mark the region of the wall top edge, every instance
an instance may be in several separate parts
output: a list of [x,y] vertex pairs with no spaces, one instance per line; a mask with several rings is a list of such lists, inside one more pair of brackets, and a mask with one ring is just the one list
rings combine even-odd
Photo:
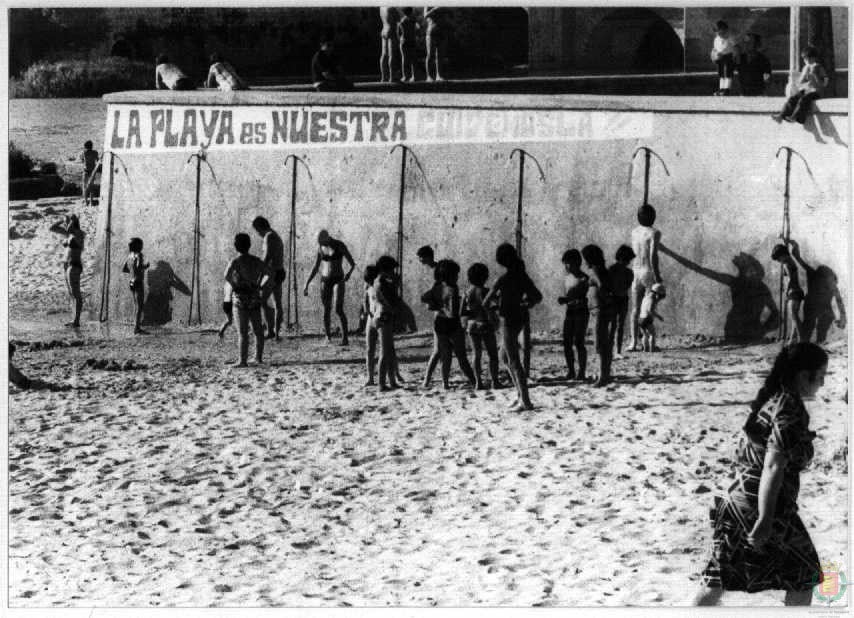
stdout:
[[[651,111],[681,113],[765,114],[778,112],[783,102],[780,97],[645,96],[560,94],[554,95],[375,92],[325,93],[255,89],[246,91],[222,92],[216,90],[170,91],[156,90],[115,92],[103,96],[107,104],[240,106],[305,106],[404,107],[469,108],[484,109],[551,109],[618,111]],[[818,100],[815,105],[819,112],[848,115],[850,106],[849,98]]]

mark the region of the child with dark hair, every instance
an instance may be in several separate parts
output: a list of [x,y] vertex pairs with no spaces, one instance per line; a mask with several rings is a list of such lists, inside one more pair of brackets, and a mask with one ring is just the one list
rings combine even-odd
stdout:
[[465,338],[460,319],[461,298],[458,287],[459,265],[452,260],[441,260],[436,265],[434,286],[420,298],[435,312],[434,325],[438,340],[438,347],[440,356],[443,385],[448,390],[452,354],[456,355],[460,368],[474,387],[476,384],[475,376],[468,362],[465,346]]
[[[440,360],[438,337],[436,331],[435,318],[434,316],[433,331],[433,347],[428,362],[424,380],[422,384],[425,388],[429,387],[431,382],[433,373]],[[431,246],[426,245],[419,248],[416,253],[420,263],[430,268],[433,272],[434,282],[436,279],[435,269],[437,265],[435,261],[434,252]],[[428,306],[428,309],[433,309]]]
[[312,80],[317,91],[321,92],[328,91],[353,91],[353,83],[346,77],[334,50],[333,32],[325,30],[319,38],[319,49],[312,58],[311,65]]
[[542,301],[542,295],[526,272],[524,261],[519,257],[514,247],[507,243],[502,243],[496,250],[496,262],[507,270],[498,278],[494,286],[482,301],[487,308],[493,301],[497,300],[501,331],[500,338],[503,358],[507,366],[517,392],[517,400],[511,404],[510,411],[520,411],[534,409],[529,397],[527,378],[520,357],[518,337],[525,325],[525,311]]
[[259,258],[250,254],[251,240],[248,234],[240,233],[235,236],[234,246],[239,255],[230,261],[224,275],[225,281],[230,284],[233,291],[234,305],[237,311],[239,358],[235,366],[246,368],[249,344],[248,336],[250,324],[256,341],[256,350],[255,359],[258,364],[263,364],[264,335],[261,304],[265,294],[273,279],[273,274],[265,262]]
[[618,249],[615,256],[616,262],[608,268],[608,272],[613,288],[615,309],[614,320],[609,331],[609,338],[612,343],[616,342],[616,358],[620,358],[623,346],[625,321],[628,313],[630,292],[634,278],[634,274],[629,264],[635,257],[635,253],[628,245],[621,245]]
[[489,292],[489,288],[485,287],[489,274],[488,267],[482,263],[475,263],[467,270],[467,278],[471,285],[464,296],[461,316],[467,319],[466,329],[472,342],[474,353],[474,371],[476,379],[476,389],[486,388],[481,378],[482,372],[482,349],[486,347],[492,388],[502,388],[498,375],[499,362],[495,332],[497,317],[492,309],[485,306],[483,300]]
[[718,68],[719,84],[719,88],[714,94],[717,96],[725,96],[730,94],[735,63],[736,54],[738,53],[738,45],[735,36],[731,34],[727,23],[721,20],[716,23],[715,30],[716,35],[714,39],[711,54],[712,61],[716,63]]
[[94,181],[98,171],[99,157],[98,151],[93,149],[93,141],[87,140],[84,144],[84,149],[80,159],[84,167],[82,182],[84,205],[95,204],[94,190]]
[[[585,380],[587,357],[585,342],[589,318],[589,312],[587,298],[587,293],[589,286],[589,277],[581,270],[582,258],[581,253],[575,249],[570,249],[563,254],[562,261],[565,270],[564,285],[564,295],[558,298],[558,304],[565,305],[566,310],[563,328],[563,346],[567,369],[567,380]],[[578,360],[578,373],[575,369],[575,355]]]
[[377,293],[374,285],[379,271],[375,265],[367,265],[363,277],[365,284],[361,313],[365,316],[366,360],[367,380],[364,386],[371,386],[375,385],[376,350],[379,333],[377,325],[373,319],[375,312],[379,313],[380,309],[377,298]]
[[725,591],[758,592],[768,590],[786,590],[785,605],[809,605],[815,588],[824,578],[816,550],[800,517],[797,503],[801,471],[808,466],[814,455],[813,441],[817,435],[809,428],[810,418],[803,401],[813,399],[823,384],[829,356],[819,347],[810,343],[798,343],[783,348],[776,358],[772,369],[754,400],[737,449],[735,479],[727,481],[728,493],[724,498],[716,498],[711,515],[714,528],[711,557],[701,576],[703,588],[695,599],[696,605],[716,605]]
[[780,263],[783,270],[783,274],[787,281],[786,292],[786,308],[789,313],[792,327],[789,339],[790,344],[806,340],[803,333],[803,323],[800,316],[800,308],[805,296],[804,292],[800,284],[797,266],[791,256],[787,247],[782,244],[776,244],[772,250],[771,259]]
[[394,344],[394,322],[395,312],[400,300],[397,293],[397,283],[396,270],[399,264],[392,256],[384,255],[376,261],[377,275],[373,286],[376,296],[376,303],[372,309],[373,325],[377,332],[380,348],[378,384],[379,390],[384,391],[399,388],[396,378],[397,360]]
[[[843,299],[838,287],[838,280],[833,270],[824,265],[813,268],[802,259],[798,243],[793,240],[788,240],[791,247],[791,255],[804,270],[806,275],[807,287],[806,295],[803,305],[803,333],[804,341],[809,341],[814,329],[816,333],[816,342],[820,344],[825,342],[830,326],[835,323],[838,328],[842,329],[846,328],[846,313]],[[835,316],[832,304],[835,299],[839,316]]]
[[644,204],[637,210],[637,218],[639,225],[632,230],[631,237],[631,248],[635,255],[632,286],[632,345],[630,349],[634,351],[641,351],[639,344],[640,333],[638,324],[640,308],[642,300],[647,291],[653,284],[662,282],[659,267],[658,248],[661,238],[661,232],[652,226],[657,218],[655,208],[648,204]]
[[142,254],[143,242],[140,238],[134,237],[129,241],[129,254],[122,269],[124,273],[129,274],[129,288],[133,296],[135,307],[135,323],[134,334],[148,334],[141,328],[144,300],[144,280],[145,270],[149,268],[149,264],[145,262]]
[[595,348],[599,357],[600,371],[594,386],[601,387],[611,382],[612,378],[611,374],[612,346],[609,337],[609,331],[615,312],[613,291],[605,262],[604,254],[598,245],[587,245],[580,251],[584,260],[591,272],[589,282],[595,293],[593,297],[596,306],[590,306],[590,313],[594,320],[594,334]]
[[819,58],[817,48],[808,45],[801,54],[804,64],[797,85],[798,91],[792,96],[788,98],[780,113],[773,116],[776,121],[784,120],[788,122],[797,122],[804,125],[808,114],[812,108],[814,101],[819,99],[824,89],[829,84],[829,79],[825,70],[818,62]]

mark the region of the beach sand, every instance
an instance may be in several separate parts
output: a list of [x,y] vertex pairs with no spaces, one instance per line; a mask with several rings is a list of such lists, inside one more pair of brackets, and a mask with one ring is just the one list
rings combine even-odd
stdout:
[[[58,326],[68,318],[57,239],[46,231],[51,217],[17,218],[13,215],[45,211],[44,202],[10,210],[18,238],[10,241],[10,337],[20,343],[14,362],[24,373],[63,388],[11,392],[9,412],[10,604],[14,607],[59,606],[659,606],[686,605],[694,594],[711,536],[708,510],[730,482],[735,446],[748,409],[777,349],[775,345],[690,347],[688,338],[662,338],[660,355],[633,354],[615,362],[616,383],[603,389],[562,380],[565,369],[557,336],[540,332],[532,358],[532,412],[507,413],[511,390],[472,391],[455,369],[451,390],[418,387],[431,342],[424,333],[397,340],[405,388],[383,394],[364,387],[363,343],[355,338],[349,349],[326,345],[320,338],[284,339],[268,346],[265,367],[228,368],[237,351],[233,329],[222,342],[214,332],[162,329],[134,338],[129,324],[88,325],[76,334]],[[831,358],[826,386],[808,407],[816,437],[816,459],[802,475],[801,514],[823,562],[848,563],[846,345],[841,339],[829,346]],[[782,592],[730,596],[727,605],[782,605]],[[83,227],[91,232],[94,216],[77,201],[54,202],[51,208],[82,213]],[[84,285],[92,292],[90,249]]]

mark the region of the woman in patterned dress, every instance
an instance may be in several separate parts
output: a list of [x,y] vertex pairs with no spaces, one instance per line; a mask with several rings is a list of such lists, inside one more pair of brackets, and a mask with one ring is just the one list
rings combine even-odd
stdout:
[[724,591],[786,590],[785,605],[810,605],[813,587],[823,581],[818,556],[807,531],[797,513],[799,475],[813,457],[812,441],[816,434],[809,429],[809,416],[802,402],[814,397],[824,381],[828,356],[820,347],[810,343],[798,343],[783,348],[776,359],[771,372],[753,403],[737,452],[736,475],[726,498],[717,498],[711,514],[714,524],[712,557],[702,574],[704,588],[695,600],[697,605],[715,605]]

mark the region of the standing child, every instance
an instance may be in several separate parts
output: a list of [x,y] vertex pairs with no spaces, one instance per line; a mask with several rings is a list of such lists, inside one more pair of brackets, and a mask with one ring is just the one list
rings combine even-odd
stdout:
[[416,36],[417,22],[413,14],[413,8],[403,8],[403,16],[397,25],[397,35],[399,40],[401,57],[401,65],[402,81],[407,82],[415,82],[416,40]]
[[397,363],[394,345],[394,311],[398,303],[396,275],[395,270],[398,266],[397,260],[385,254],[376,262],[377,274],[373,287],[376,295],[376,305],[372,312],[373,326],[376,330],[380,346],[378,387],[381,392],[399,387],[396,380],[396,371]]
[[717,96],[725,96],[730,94],[730,92],[735,64],[735,58],[738,51],[738,46],[736,37],[731,34],[727,23],[721,20],[717,22],[715,30],[716,34],[711,52],[711,59],[717,64],[719,80],[719,88],[714,94]]
[[656,344],[656,332],[654,319],[664,320],[656,311],[657,304],[665,297],[666,293],[663,285],[657,282],[647,291],[641,304],[639,325],[642,331],[642,347],[645,352],[653,352],[658,351]]
[[427,82],[434,81],[434,77],[431,76],[431,62],[435,62],[435,81],[443,81],[444,79],[440,73],[440,63],[442,54],[446,52],[446,26],[444,22],[445,13],[448,9],[444,7],[433,6],[424,8],[424,17],[426,21],[426,55],[425,64],[426,78]]
[[87,140],[84,144],[84,149],[80,158],[84,168],[82,179],[84,205],[94,204],[94,182],[97,170],[99,159],[99,155],[97,151],[93,149],[93,141]]
[[485,346],[488,355],[489,371],[492,389],[502,388],[498,375],[499,362],[495,329],[497,318],[492,310],[482,303],[489,291],[485,284],[489,276],[488,266],[481,263],[475,263],[468,269],[467,276],[471,286],[465,294],[461,315],[467,319],[467,331],[471,339],[474,351],[474,369],[477,389],[486,388],[481,378],[482,372],[482,351]]
[[773,248],[771,256],[772,260],[779,262],[783,270],[784,276],[787,280],[786,295],[786,307],[789,313],[792,327],[788,343],[796,343],[807,340],[803,334],[803,323],[800,317],[800,308],[805,296],[799,281],[798,268],[785,245],[779,244]]
[[438,339],[443,385],[445,389],[449,389],[449,378],[452,355],[456,355],[460,368],[468,379],[472,386],[476,386],[476,379],[467,358],[465,346],[465,336],[460,319],[461,300],[457,283],[460,270],[459,264],[451,260],[440,260],[435,269],[435,285],[420,298],[435,312],[435,329]]
[[366,364],[367,378],[365,386],[375,386],[376,351],[378,336],[378,328],[373,318],[375,313],[379,313],[380,309],[374,284],[378,274],[377,266],[369,264],[365,269],[363,278],[365,283],[362,306],[362,313],[365,317]]
[[661,238],[661,232],[653,227],[656,217],[656,211],[650,204],[644,204],[638,209],[637,218],[639,225],[633,229],[631,236],[632,250],[635,254],[635,258],[632,288],[632,351],[639,351],[639,331],[638,322],[641,302],[647,290],[655,283],[661,283],[661,276],[659,271],[658,248]]
[[616,263],[611,266],[608,271],[613,288],[615,308],[615,315],[609,334],[609,338],[612,343],[616,342],[616,358],[621,358],[624,336],[625,319],[628,313],[630,292],[634,278],[634,274],[629,264],[635,257],[635,253],[628,245],[621,245],[615,255]]
[[398,25],[399,15],[397,9],[392,7],[379,7],[379,12],[382,24],[380,41],[381,45],[380,67],[381,75],[381,82],[390,82],[394,80],[394,57],[398,34]]
[[129,288],[133,296],[135,307],[135,323],[134,334],[148,334],[141,328],[144,300],[144,278],[145,270],[149,268],[149,264],[145,262],[142,254],[143,242],[140,238],[134,237],[129,241],[129,254],[123,267],[123,272],[129,274]]
[[250,254],[251,240],[248,234],[240,233],[235,236],[234,246],[239,255],[230,261],[224,275],[225,281],[230,284],[233,291],[234,304],[237,311],[239,359],[235,366],[246,368],[249,344],[248,336],[250,324],[256,341],[256,352],[255,359],[258,364],[263,364],[264,332],[262,322],[262,300],[267,289],[272,282],[273,274],[263,260]]
[[[438,336],[436,332],[435,319],[434,316],[433,331],[433,347],[429,358],[423,386],[429,388],[433,373],[440,359],[438,343]],[[420,263],[433,271],[434,282],[436,279],[435,270],[436,266],[434,250],[428,244],[419,248],[416,253]]]
[[612,345],[609,339],[609,330],[615,314],[613,290],[609,278],[605,263],[604,254],[599,246],[593,245],[586,245],[581,252],[583,258],[592,274],[589,279],[590,286],[596,293],[592,296],[596,307],[590,307],[590,314],[594,319],[594,334],[595,348],[599,357],[600,365],[599,377],[593,386],[599,387],[604,386],[611,382]]
[[496,262],[507,270],[499,277],[494,286],[482,301],[487,308],[493,300],[498,300],[498,313],[500,318],[502,355],[517,391],[517,400],[511,404],[510,411],[518,411],[534,409],[529,397],[527,378],[521,363],[518,337],[524,326],[524,311],[542,301],[542,295],[526,273],[524,262],[518,255],[514,247],[507,243],[503,243],[496,250]]
[[223,288],[223,298],[222,307],[223,311],[226,316],[226,321],[221,326],[218,332],[219,339],[223,338],[226,330],[233,322],[233,291],[231,285],[227,282],[225,282]]
[[829,84],[829,79],[825,70],[818,62],[818,53],[815,47],[809,46],[801,53],[804,64],[797,84],[798,90],[792,97],[788,98],[780,113],[773,116],[776,121],[784,120],[804,124],[814,101],[819,99],[824,89]]
[[[566,310],[563,328],[563,345],[567,368],[567,380],[585,380],[587,355],[585,341],[589,318],[589,312],[587,300],[587,293],[589,286],[589,278],[581,269],[582,257],[579,251],[572,249],[563,253],[562,260],[566,274],[564,278],[564,295],[558,298],[558,303],[566,306]],[[578,359],[578,373],[575,369],[575,355]]]

